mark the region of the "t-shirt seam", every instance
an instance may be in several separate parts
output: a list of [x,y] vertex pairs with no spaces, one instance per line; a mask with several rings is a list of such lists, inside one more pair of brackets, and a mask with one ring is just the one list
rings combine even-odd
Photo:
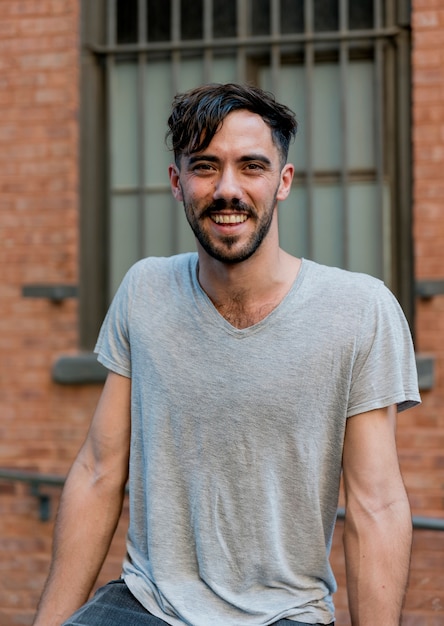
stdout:
[[418,392],[415,390],[403,390],[403,391],[390,396],[386,396],[362,403],[350,408],[347,412],[347,418],[363,413],[374,410],[387,407],[393,404],[402,404],[406,402],[419,402],[418,397]]

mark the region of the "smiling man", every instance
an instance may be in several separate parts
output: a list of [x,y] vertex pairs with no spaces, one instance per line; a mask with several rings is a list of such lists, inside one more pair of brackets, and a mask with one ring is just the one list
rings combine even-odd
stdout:
[[[95,348],[109,375],[85,441],[67,479],[56,524],[52,565],[34,626],[144,626],[268,626],[328,625],[334,622],[333,595],[337,586],[328,560],[338,504],[340,478],[343,473],[346,505],[344,540],[350,612],[353,626],[398,626],[408,572],[411,537],[410,509],[399,468],[395,443],[396,412],[419,403],[414,356],[408,325],[396,300],[380,280],[291,256],[278,245],[278,204],[289,195],[295,168],[287,162],[288,145],[296,133],[295,115],[271,95],[249,85],[203,85],[175,98],[168,124],[174,159],[168,170],[173,196],[181,202],[196,239],[197,253],[141,260],[129,270],[110,308]],[[129,475],[130,519],[122,577],[104,586],[87,602],[117,524]]]
[[273,142],[269,126],[256,114],[241,110],[229,114],[212,140],[211,145],[201,152],[180,156],[179,164],[170,166],[170,176],[174,197],[183,201],[186,215],[198,242],[200,253],[204,251],[210,256],[224,263],[238,263],[246,260],[257,251],[273,226],[273,232],[270,236],[276,235],[277,221],[277,201],[285,199],[289,192],[293,175],[293,166],[287,163],[281,168],[279,149]]

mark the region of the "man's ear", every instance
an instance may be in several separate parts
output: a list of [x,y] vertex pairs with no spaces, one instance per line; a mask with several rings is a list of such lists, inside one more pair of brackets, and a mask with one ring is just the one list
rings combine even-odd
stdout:
[[180,174],[179,169],[176,164],[173,163],[169,165],[168,171],[170,182],[171,189],[173,197],[178,201],[183,201],[183,197],[179,177]]
[[282,169],[281,173],[281,177],[280,184],[276,198],[280,201],[285,200],[288,196],[290,192],[293,179],[294,175],[294,166],[290,163],[286,163]]

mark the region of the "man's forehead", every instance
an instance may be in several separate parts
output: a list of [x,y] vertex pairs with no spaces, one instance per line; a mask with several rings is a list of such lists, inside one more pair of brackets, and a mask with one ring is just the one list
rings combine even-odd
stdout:
[[[211,147],[219,144],[219,142],[228,142],[233,149],[238,146],[261,146],[265,149],[269,149],[275,146],[273,135],[271,128],[259,115],[246,110],[240,110],[229,113],[219,125],[205,148],[196,152],[200,152],[211,151]],[[200,138],[199,144],[202,145],[205,135],[205,129]],[[195,151],[192,150],[186,154],[190,157]]]

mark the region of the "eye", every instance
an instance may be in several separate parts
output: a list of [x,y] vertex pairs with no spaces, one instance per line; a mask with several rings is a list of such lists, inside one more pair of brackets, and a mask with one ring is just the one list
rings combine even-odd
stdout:
[[253,163],[248,163],[245,168],[247,171],[254,172],[260,172],[264,171],[265,168],[264,168],[263,164],[257,163],[255,163],[251,162]]
[[214,167],[212,164],[205,162],[200,162],[195,164],[194,164],[191,169],[193,173],[205,173],[214,171]]

